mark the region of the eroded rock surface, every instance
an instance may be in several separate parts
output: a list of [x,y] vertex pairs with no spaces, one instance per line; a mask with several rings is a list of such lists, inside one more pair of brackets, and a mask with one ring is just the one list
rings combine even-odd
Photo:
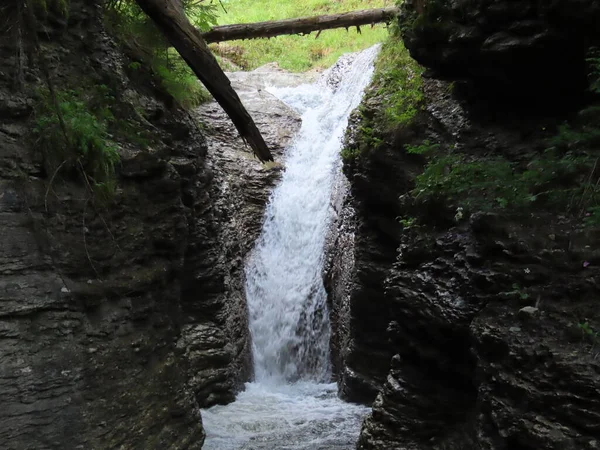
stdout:
[[503,99],[508,96],[511,102],[526,97],[532,102],[543,102],[546,106],[567,101],[581,93],[586,84],[586,50],[600,42],[596,24],[600,22],[600,2],[592,0],[538,2],[534,0],[517,1],[463,0],[411,0],[404,4],[400,22],[407,47],[417,61],[444,77],[471,81],[480,88],[479,94]]
[[[256,161],[222,113],[209,103],[197,115],[184,113],[141,71],[134,74],[127,70],[129,61],[103,28],[101,9],[84,1],[71,1],[68,21],[51,20],[38,35],[57,90],[78,88],[90,91],[99,85],[108,85],[121,119],[149,138],[143,143],[114,135],[121,156],[116,194],[106,202],[96,201],[76,173],[49,173],[43,163],[41,150],[32,139],[34,91],[45,83],[33,56],[23,67],[24,84],[18,85],[18,39],[5,39],[0,45],[0,225],[0,399],[0,447],[4,449],[124,448],[155,449],[201,449],[204,437],[199,407],[232,400],[241,383],[251,376],[245,299],[243,293],[243,261],[260,229],[264,206],[278,171]],[[280,149],[299,124],[295,112],[281,109],[264,115],[258,120],[264,130],[277,130],[267,136],[268,145]],[[207,131],[201,131],[196,119],[203,119]],[[272,126],[271,120],[281,120],[282,127]]]
[[[545,144],[560,116],[533,117],[513,111],[505,115],[492,111],[486,114],[468,102],[458,102],[448,89],[448,83],[433,79],[424,79],[425,107],[413,127],[385,135],[385,143],[346,164],[351,194],[347,206],[355,214],[349,236],[342,230],[338,239],[353,239],[354,271],[350,281],[339,275],[344,259],[335,256],[329,284],[334,320],[340,320],[349,345],[340,349],[340,393],[348,399],[373,402],[373,410],[364,423],[358,445],[359,449],[495,449],[598,449],[600,369],[596,345],[582,333],[580,324],[587,320],[593,329],[600,328],[597,305],[599,286],[597,230],[583,228],[569,218],[534,209],[528,218],[481,213],[457,219],[457,205],[430,203],[416,206],[407,194],[424,164],[422,156],[408,154],[402,147],[428,139],[458,148],[465,153],[518,157]],[[422,217],[426,226],[401,225],[399,218]],[[362,114],[378,106],[364,103]]]

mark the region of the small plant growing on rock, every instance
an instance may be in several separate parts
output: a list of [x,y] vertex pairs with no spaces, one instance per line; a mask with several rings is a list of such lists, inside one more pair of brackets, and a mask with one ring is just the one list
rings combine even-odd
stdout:
[[417,219],[414,217],[404,217],[399,219],[399,223],[406,229],[414,227],[416,225]]
[[590,341],[594,346],[600,343],[600,333],[594,330],[589,324],[589,322],[585,321],[587,322],[582,322],[577,325],[580,330],[581,330],[583,338]]
[[77,92],[73,91],[64,91],[57,93],[56,108],[48,92],[42,92],[40,101],[35,112],[36,116],[33,131],[35,142],[43,152],[48,170],[53,173],[52,178],[61,170],[82,171],[87,182],[105,191],[114,191],[115,181],[115,167],[120,160],[116,144],[110,141],[107,131],[107,119],[95,115]]
[[426,155],[430,155],[434,152],[440,148],[439,144],[433,143],[429,140],[425,139],[420,145],[405,145],[405,149],[407,153],[411,154]]
[[512,293],[518,296],[520,300],[525,300],[529,299],[530,296],[521,287],[516,283],[515,282],[512,286],[513,290]]

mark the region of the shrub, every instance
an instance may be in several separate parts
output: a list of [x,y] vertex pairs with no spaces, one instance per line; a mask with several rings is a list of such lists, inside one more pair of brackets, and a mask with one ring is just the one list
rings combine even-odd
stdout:
[[[405,146],[407,153],[422,154],[428,159],[423,174],[417,176],[413,196],[419,201],[439,200],[457,203],[469,209],[491,210],[496,208],[509,209],[516,213],[523,213],[534,204],[547,210],[572,214],[581,218],[584,226],[600,226],[600,125],[600,106],[593,104],[582,110],[573,123],[560,125],[556,135],[548,140],[549,148],[541,153],[530,155],[527,162],[510,161],[503,157],[486,158],[445,151],[428,141],[416,146]],[[600,94],[600,51],[594,48],[587,60],[590,66],[590,91],[594,94]]]
[[[110,0],[106,7],[106,14],[107,22],[124,47],[128,48],[134,60],[128,65],[128,69],[135,71],[149,70],[156,79],[162,90],[169,94],[179,105],[186,109],[192,108],[211,99],[210,95],[178,53],[172,49],[161,33],[143,11],[131,0]],[[205,30],[216,24],[216,4],[193,0],[183,0],[184,9],[196,27]]]
[[416,177],[415,186],[412,194],[417,201],[440,200],[460,205],[470,210],[509,209],[516,213],[523,213],[534,203],[549,210],[583,214],[587,209],[586,225],[600,224],[600,188],[595,178],[597,165],[596,161],[584,152],[577,154],[570,152],[562,154],[555,149],[550,149],[532,158],[524,167],[522,163],[508,161],[505,157],[485,158],[476,158],[461,154],[435,152],[437,148],[430,144],[406,149],[413,153],[427,152],[428,161],[422,174]]
[[113,191],[115,186],[115,167],[119,160],[117,146],[108,139],[106,118],[100,118],[92,112],[80,94],[74,91],[62,91],[57,94],[57,104],[64,123],[64,131],[57,112],[49,93],[43,92],[35,111],[35,125],[33,129],[34,136],[44,155],[49,170],[53,172],[60,169],[83,170],[85,176],[96,187],[106,190]]

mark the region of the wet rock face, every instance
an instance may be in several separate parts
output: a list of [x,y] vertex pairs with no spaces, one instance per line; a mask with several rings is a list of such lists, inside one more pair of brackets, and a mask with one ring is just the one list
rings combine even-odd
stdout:
[[[186,351],[193,369],[191,373],[197,384],[197,397],[202,407],[232,401],[244,382],[252,378],[251,343],[248,328],[248,314],[245,293],[244,262],[262,228],[264,210],[274,183],[278,180],[281,166],[278,162],[264,166],[256,160],[223,110],[213,101],[198,108],[194,113],[206,129],[208,148],[206,167],[212,178],[209,193],[213,222],[208,230],[202,227],[192,233],[196,238],[187,252],[190,274],[203,274],[190,276],[184,285],[183,296],[191,301],[205,321],[202,325],[191,325],[183,330],[181,345]],[[293,85],[303,81],[304,77],[263,67],[251,72],[231,73],[232,84],[257,124],[276,160],[280,158],[285,146],[300,127],[299,115],[263,89],[266,85],[279,86]],[[198,347],[194,346],[199,337],[202,344]],[[194,208],[203,209],[203,204],[197,204]],[[204,299],[197,303],[200,293]]]
[[[337,369],[340,393],[347,400],[368,403],[372,401],[385,381],[393,351],[386,330],[390,322],[389,302],[385,299],[383,286],[389,270],[397,255],[396,251],[401,239],[401,229],[398,225],[398,217],[404,213],[398,196],[410,188],[415,171],[420,168],[419,160],[398,151],[392,146],[383,146],[358,162],[345,163],[344,171],[349,181],[348,196],[339,214],[338,227],[326,272],[325,285],[329,295],[332,320],[334,365]],[[346,145],[354,145],[353,141],[360,132],[360,116],[352,114]],[[362,102],[365,111],[378,107],[377,100],[372,98],[367,102]],[[405,136],[388,136],[392,142]],[[416,137],[410,130],[406,136]]]
[[440,0],[412,0],[404,4],[400,23],[406,46],[417,61],[431,69],[439,76],[462,80],[470,80],[485,94],[500,100],[508,96],[515,101],[526,97],[530,100],[542,101],[551,97],[553,103],[569,101],[569,97],[580,95],[585,87],[587,73],[585,59],[587,50],[600,41],[600,32],[595,24],[600,23],[600,2],[592,0],[540,2],[536,1]]
[[591,237],[582,232],[571,235],[573,248],[566,242],[552,241],[548,236],[558,230],[541,224],[515,225],[496,215],[476,214],[468,224],[445,232],[411,232],[403,240],[398,258],[386,282],[386,296],[392,304],[393,318],[390,327],[391,342],[399,354],[394,357],[386,383],[374,403],[372,414],[364,425],[359,444],[362,449],[393,448],[577,449],[595,448],[600,398],[600,366],[592,348],[583,340],[577,326],[582,314],[587,317],[597,316],[593,300],[597,295],[598,271],[585,271],[578,258],[594,256],[595,252],[579,245]]
[[[21,115],[19,105],[32,105],[31,90],[13,91],[10,86],[11,60],[2,55],[6,77],[0,78],[0,97],[14,99],[4,110],[0,146],[0,306],[1,404],[0,447],[8,449],[111,448],[201,448],[204,436],[198,404],[188,384],[188,364],[175,346],[183,322],[190,319],[184,311],[180,295],[190,213],[182,201],[185,188],[191,184],[205,185],[201,177],[206,143],[184,116],[153,103],[165,113],[162,120],[153,123],[161,139],[170,141],[170,151],[162,153],[123,147],[120,187],[109,207],[94,203],[82,183],[58,177],[48,189],[49,175],[43,168],[38,148],[28,145],[28,115]],[[74,40],[68,29],[59,48],[69,48],[82,65],[100,75],[116,76],[95,57],[82,57],[81,44],[96,55],[118,64],[118,54],[95,22]],[[61,70],[80,75],[87,73],[70,59],[56,58],[61,64],[52,68],[54,76]],[[168,130],[177,124],[188,132],[183,138],[172,135]]]
[[[72,0],[68,23],[49,24],[40,37],[57,90],[81,81],[114,87],[120,111],[136,111],[126,118],[154,135],[147,147],[120,141],[117,194],[107,203],[94,202],[79,178],[57,176],[49,189],[51,174],[44,169],[39,149],[31,143],[33,92],[44,80],[33,62],[25,60],[23,86],[15,83],[19,62],[15,39],[0,40],[0,228],[0,353],[2,360],[0,375],[0,447],[4,449],[121,448],[167,449],[172,448],[201,449],[204,437],[199,407],[231,401],[242,383],[251,377],[246,308],[243,292],[243,261],[260,229],[264,207],[277,172],[258,163],[232,130],[206,135],[189,115],[156,99],[159,93],[147,82],[129,79],[125,74],[126,58],[103,29],[100,9]],[[299,121],[290,111],[280,119],[292,128],[268,126],[276,132],[268,144],[281,147]],[[220,112],[204,116],[207,126],[227,122]]]
[[[352,197],[348,200],[356,227],[352,229],[354,269],[350,280],[340,284],[341,277],[333,275],[329,281],[334,312],[332,320],[341,320],[348,344],[340,349],[340,390],[346,398],[362,401],[374,400],[372,413],[366,418],[357,447],[361,449],[486,449],[490,450],[597,449],[598,407],[600,400],[600,364],[594,344],[581,331],[580,322],[589,320],[593,328],[600,326],[597,307],[600,273],[590,262],[598,260],[597,231],[574,227],[570,220],[539,211],[527,218],[478,213],[457,222],[449,208],[416,206],[403,194],[412,189],[414,177],[422,170],[423,161],[403,151],[403,144],[430,141],[455,144],[467,152],[507,155],[540,147],[547,137],[537,132],[558,119],[476,114],[448,93],[447,82],[427,78],[424,82],[426,107],[411,130],[387,138],[386,144],[345,165]],[[421,217],[427,225],[402,229],[397,217]]]

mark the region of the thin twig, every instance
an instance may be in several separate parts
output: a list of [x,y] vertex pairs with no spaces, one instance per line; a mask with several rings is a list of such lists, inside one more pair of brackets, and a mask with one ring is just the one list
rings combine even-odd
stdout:
[[53,174],[48,184],[44,199],[45,209],[46,213],[48,213],[48,205],[47,201],[50,189],[51,189],[54,180],[60,170],[65,164],[68,160],[64,160],[57,168]]
[[[104,219],[102,215],[97,209],[93,203],[92,204],[95,212],[103,223],[113,242],[118,250],[121,251],[123,250],[120,247],[108,225]],[[85,171],[80,159],[77,160],[77,161],[80,168],[81,172],[89,191],[91,196],[95,195],[94,194],[94,190],[89,182],[89,178]]]
[[87,206],[91,198],[92,197],[88,197],[85,202],[82,217],[82,232],[83,238],[84,248],[86,255],[91,267],[95,274],[97,279],[100,279],[99,274],[94,265],[91,257],[89,253],[87,245],[86,232],[85,218],[86,214]]
[[598,162],[598,158],[596,158],[594,165],[591,171],[586,184],[585,183],[585,188],[579,201],[577,205],[579,207],[581,207],[584,203],[585,197],[589,188],[591,185],[592,178],[595,172]]

